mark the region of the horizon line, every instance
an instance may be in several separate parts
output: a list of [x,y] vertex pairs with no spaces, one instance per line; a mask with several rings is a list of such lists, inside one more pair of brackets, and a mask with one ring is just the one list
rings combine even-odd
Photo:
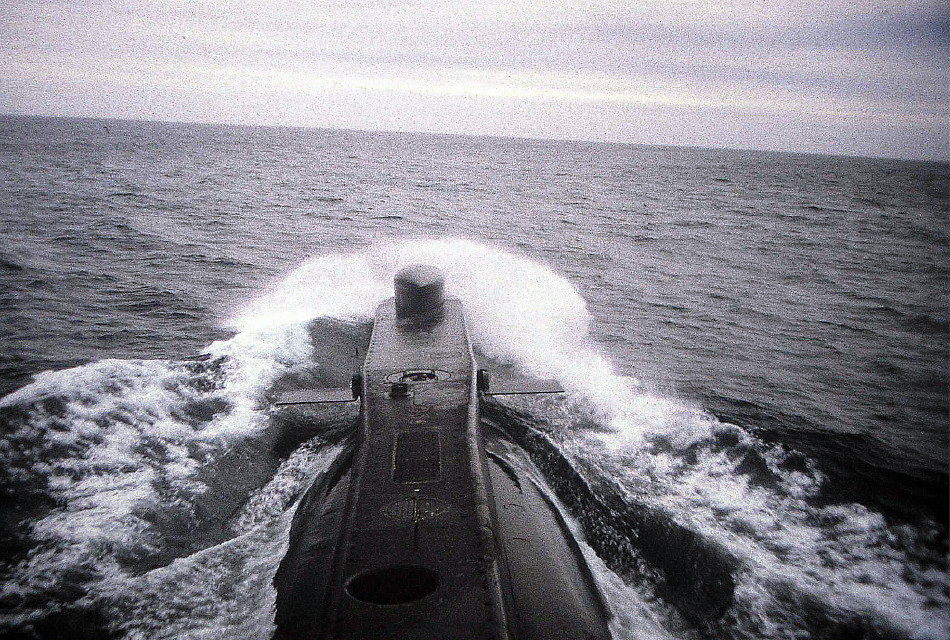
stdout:
[[723,151],[749,153],[772,153],[785,155],[874,160],[886,160],[950,165],[950,148],[946,157],[876,156],[842,152],[835,153],[777,148],[768,148],[645,143],[632,141],[561,137],[555,138],[524,135],[508,135],[500,133],[477,133],[400,129],[375,129],[342,127],[311,124],[254,123],[227,121],[158,119],[96,115],[61,115],[30,113],[0,112],[0,118],[22,118],[105,121],[156,124],[279,129],[296,129],[375,134],[388,134],[480,138],[496,140],[518,140],[540,142],[575,143],[632,146],[659,149],[678,149],[700,151]]

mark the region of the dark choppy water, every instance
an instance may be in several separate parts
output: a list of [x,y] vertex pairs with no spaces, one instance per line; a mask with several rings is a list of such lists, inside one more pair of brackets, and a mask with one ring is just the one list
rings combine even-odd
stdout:
[[399,265],[420,261],[438,264],[468,308],[476,342],[487,358],[561,380],[570,391],[565,399],[523,400],[490,409],[487,419],[528,451],[572,518],[615,613],[615,634],[622,638],[947,638],[950,632],[947,560],[949,165],[782,154],[433,136],[70,120],[0,118],[0,340],[2,441],[0,636],[160,638],[262,638],[270,633],[274,595],[270,582],[283,551],[295,499],[346,445],[352,409],[305,413],[268,408],[276,389],[345,381],[367,336],[367,321]]

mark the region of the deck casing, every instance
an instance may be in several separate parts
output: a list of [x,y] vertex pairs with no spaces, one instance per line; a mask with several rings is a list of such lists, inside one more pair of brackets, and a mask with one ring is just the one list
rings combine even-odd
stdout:
[[393,299],[380,305],[362,371],[360,432],[356,450],[307,493],[296,513],[289,548],[275,579],[278,592],[275,638],[328,638],[461,640],[523,638],[581,640],[608,638],[608,613],[588,567],[565,522],[536,481],[503,460],[503,453],[487,455],[481,430],[475,361],[460,301],[447,298],[437,322],[420,323],[398,318]]

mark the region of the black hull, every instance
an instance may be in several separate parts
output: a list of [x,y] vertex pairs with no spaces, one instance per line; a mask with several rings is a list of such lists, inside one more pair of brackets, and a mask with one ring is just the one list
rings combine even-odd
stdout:
[[486,452],[480,424],[476,369],[460,302],[449,299],[439,311],[438,321],[424,326],[408,324],[397,316],[393,300],[380,306],[361,378],[361,427],[355,448],[307,492],[295,515],[288,551],[275,577],[277,640],[324,638],[469,640],[483,639],[592,640],[609,638],[609,615],[586,562],[557,508],[548,498],[524,458],[513,449]]

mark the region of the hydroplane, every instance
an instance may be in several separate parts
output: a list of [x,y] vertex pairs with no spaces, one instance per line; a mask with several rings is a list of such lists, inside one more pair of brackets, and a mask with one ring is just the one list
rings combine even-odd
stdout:
[[288,547],[275,576],[276,600],[274,640],[330,639],[397,640],[608,640],[611,615],[576,539],[554,501],[522,465],[509,463],[502,453],[487,450],[480,422],[480,402],[493,395],[560,392],[555,382],[526,379],[493,384],[487,370],[478,368],[460,299],[445,296],[444,276],[436,267],[413,264],[395,274],[395,296],[378,306],[364,362],[349,388],[302,390],[278,397],[278,406],[359,401],[357,444],[312,485],[299,503],[292,522]]

